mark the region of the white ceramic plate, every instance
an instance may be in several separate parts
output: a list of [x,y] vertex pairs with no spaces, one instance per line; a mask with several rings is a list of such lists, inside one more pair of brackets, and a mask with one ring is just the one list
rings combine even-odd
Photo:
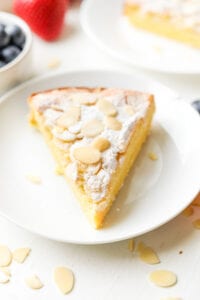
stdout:
[[191,47],[148,33],[141,30],[135,29],[126,22],[122,16],[124,0],[84,0],[81,13],[81,22],[85,31],[94,42],[103,50],[114,57],[130,64],[141,67],[158,71],[176,73],[188,73],[192,74],[196,73],[200,73],[200,50],[194,49]]
[[[200,167],[200,142],[199,138],[200,126],[200,119],[198,115],[189,105],[179,100],[173,92],[160,84],[144,78],[114,72],[92,71],[76,71],[39,78],[22,85],[7,94],[1,99],[0,110],[0,134],[1,138],[0,157],[0,213],[22,227],[46,237],[61,241],[85,244],[92,244],[112,242],[129,238],[145,233],[169,221],[182,211],[191,201],[199,189]],[[72,86],[100,86],[130,88],[154,93],[155,95],[157,109],[151,133],[134,167],[130,173],[105,223],[105,227],[101,230],[94,230],[87,221],[72,193],[69,189],[64,179],[54,174],[55,164],[41,134],[29,126],[27,120],[28,109],[26,99],[30,93],[38,91],[67,85]],[[26,174],[38,175],[42,180],[42,185],[36,185],[27,180]],[[147,157],[150,151],[155,152],[158,157],[157,161],[152,161]]]

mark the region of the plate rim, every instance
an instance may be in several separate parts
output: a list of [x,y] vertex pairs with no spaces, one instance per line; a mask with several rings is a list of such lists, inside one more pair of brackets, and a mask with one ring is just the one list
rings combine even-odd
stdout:
[[[44,74],[29,80],[17,86],[4,94],[0,98],[0,105],[13,95],[18,92],[23,91],[24,88],[30,87],[36,83],[38,83],[42,80],[46,80],[59,76],[70,75],[70,74],[74,75],[82,73],[82,74],[95,73],[95,74],[100,73],[123,75],[125,76],[136,77],[141,80],[144,79],[149,82],[153,83],[159,86],[168,90],[168,91],[174,99],[169,99],[169,103],[174,103],[178,101],[180,105],[186,105],[194,115],[195,119],[198,119],[200,125],[200,119],[198,114],[189,104],[182,100],[178,95],[178,93],[158,81],[150,79],[148,76],[133,74],[130,72],[119,71],[115,70],[87,69],[81,70],[75,69],[77,70],[52,72],[51,74]],[[140,236],[144,234],[152,231],[166,224],[180,214],[181,211],[175,213],[170,217],[161,223],[157,224],[150,229],[146,229],[135,235],[130,233],[119,237],[119,238],[114,237],[109,239],[102,238],[101,240],[93,241],[90,240],[80,241],[76,239],[69,239],[57,238],[53,235],[45,234],[31,228],[27,225],[24,225],[19,222],[0,210],[0,216],[6,219],[21,228],[39,236],[52,240],[66,243],[82,245],[92,245],[112,243],[121,241],[126,240],[130,238]],[[183,209],[187,207],[193,200],[198,193],[199,187],[194,186],[191,193],[191,199]]]
[[140,68],[142,70],[153,71],[158,73],[180,75],[196,75],[200,74],[200,69],[198,70],[187,70],[183,71],[179,70],[171,69],[170,70],[166,68],[161,66],[162,67],[152,66],[147,64],[137,63],[137,60],[134,61],[125,57],[125,56],[115,51],[105,44],[102,40],[98,38],[91,28],[87,16],[89,9],[89,7],[93,0],[85,0],[81,3],[80,18],[80,22],[82,27],[84,31],[94,44],[97,45],[100,50],[119,61],[123,62],[127,65],[132,65],[132,66]]

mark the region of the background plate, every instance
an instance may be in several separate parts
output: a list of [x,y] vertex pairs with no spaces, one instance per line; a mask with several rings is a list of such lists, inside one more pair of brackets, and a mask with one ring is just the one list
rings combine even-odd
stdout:
[[[167,88],[146,78],[113,72],[87,71],[77,71],[43,77],[26,83],[10,92],[1,98],[0,113],[0,134],[1,138],[0,157],[0,189],[1,193],[0,202],[0,213],[24,228],[49,238],[62,241],[84,244],[92,244],[112,242],[143,234],[165,223],[173,218],[189,204],[199,189],[200,167],[200,142],[199,138],[200,126],[200,119],[197,113],[187,104],[177,99],[176,95]],[[128,177],[105,223],[105,227],[101,230],[94,230],[87,221],[74,197],[63,178],[54,174],[55,164],[40,133],[29,126],[27,120],[28,109],[26,99],[32,92],[68,85],[73,86],[101,86],[137,89],[155,94],[157,109],[151,133],[135,165]],[[35,185],[26,179],[27,173],[42,177],[42,185]],[[154,162],[149,159],[147,154],[150,150],[158,154],[158,161]]]
[[165,72],[176,73],[196,74],[200,72],[200,50],[188,46],[165,38],[159,37],[153,34],[147,33],[141,30],[135,29],[126,22],[122,16],[124,0],[84,0],[82,5],[81,20],[82,25],[85,31],[89,36],[100,48],[108,53],[112,56],[129,64],[148,69]]

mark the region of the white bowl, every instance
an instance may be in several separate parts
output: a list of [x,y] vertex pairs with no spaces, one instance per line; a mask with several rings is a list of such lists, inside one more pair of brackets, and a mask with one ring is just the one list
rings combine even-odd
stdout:
[[18,83],[30,78],[30,77],[32,73],[32,37],[31,31],[28,26],[23,20],[16,16],[12,14],[3,12],[0,12],[0,22],[6,24],[14,24],[19,26],[23,31],[26,37],[26,39],[24,47],[20,54],[12,61],[0,69],[0,93],[4,92]]

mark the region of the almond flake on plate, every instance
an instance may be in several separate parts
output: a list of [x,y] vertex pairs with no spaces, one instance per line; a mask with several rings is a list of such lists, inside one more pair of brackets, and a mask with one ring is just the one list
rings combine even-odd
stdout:
[[157,285],[157,286],[164,287],[169,287],[175,285],[177,282],[177,277],[173,272],[166,270],[157,270],[152,272],[151,272],[149,277],[150,281]]
[[54,280],[56,284],[60,291],[64,294],[68,294],[73,289],[74,283],[74,277],[73,272],[69,269],[65,267],[56,267],[54,271]]
[[28,287],[32,289],[41,289],[43,287],[43,283],[41,281],[36,275],[33,275],[25,279],[25,282]]
[[0,245],[0,267],[5,267],[11,264],[12,260],[12,254],[8,247],[3,245]]
[[52,58],[48,63],[48,68],[53,69],[58,68],[59,67],[61,63],[60,59],[56,58]]
[[15,249],[13,252],[13,260],[14,260],[19,263],[23,263],[29,254],[31,250],[30,248],[17,248],[19,249]]
[[26,177],[29,181],[35,184],[41,184],[42,182],[41,178],[38,176],[33,175],[31,174],[27,174]]

